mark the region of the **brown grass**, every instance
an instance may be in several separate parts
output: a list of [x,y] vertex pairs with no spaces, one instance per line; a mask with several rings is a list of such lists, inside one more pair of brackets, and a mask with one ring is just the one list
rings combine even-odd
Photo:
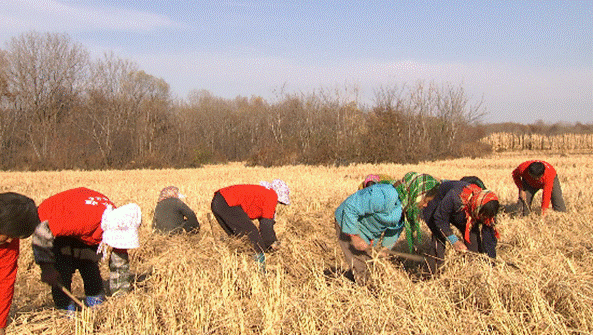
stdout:
[[[39,268],[33,263],[30,240],[23,241],[11,321],[6,331],[11,334],[587,334],[593,332],[593,210],[591,182],[593,154],[543,156],[500,155],[482,159],[461,159],[412,165],[357,165],[335,168],[300,166],[276,168],[259,168],[233,164],[181,170],[22,172],[0,173],[2,191],[15,191],[33,197],[38,203],[52,194],[72,187],[85,186],[107,194],[118,205],[136,201],[142,208],[144,223],[141,229],[141,247],[131,252],[132,269],[140,278],[133,292],[126,296],[108,299],[106,303],[71,321],[53,308],[49,288],[39,280]],[[515,202],[517,192],[509,173],[524,159],[544,158],[558,169],[569,213],[551,213],[543,220],[535,213],[525,218],[503,213],[499,218],[501,235],[499,259],[518,265],[519,269],[501,263],[493,267],[486,261],[449,252],[443,275],[433,280],[419,280],[413,265],[378,261],[371,285],[365,287],[354,285],[342,276],[324,275],[329,269],[341,267],[342,256],[334,237],[333,212],[343,199],[356,190],[359,182],[371,171],[399,176],[413,170],[451,179],[473,174],[481,177],[509,208]],[[238,183],[256,183],[276,177],[285,179],[291,188],[292,206],[279,207],[277,229],[284,249],[268,257],[268,275],[261,275],[240,241],[224,238],[220,228],[208,219],[211,197],[217,188]],[[167,237],[152,233],[150,225],[159,190],[168,185],[177,185],[187,197],[187,203],[197,212],[202,228],[200,235]],[[84,294],[77,274],[72,292],[79,297]],[[103,263],[104,279],[108,273]]]

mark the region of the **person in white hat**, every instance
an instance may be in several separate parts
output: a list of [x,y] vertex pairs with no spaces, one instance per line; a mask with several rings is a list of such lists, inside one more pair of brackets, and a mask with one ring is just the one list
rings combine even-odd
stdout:
[[127,262],[127,249],[139,247],[137,230],[141,220],[140,208],[135,204],[129,204],[118,209],[109,198],[99,192],[81,187],[65,191],[52,196],[42,202],[37,209],[41,223],[33,234],[32,244],[35,262],[41,266],[41,280],[52,286],[52,296],[57,308],[72,311],[76,309],[74,302],[63,292],[62,287],[70,291],[73,273],[78,270],[83,280],[86,305],[90,307],[102,303],[106,297],[98,264],[101,259],[100,252],[105,250],[108,246],[113,248],[111,260],[110,269],[115,268],[121,278],[121,271],[128,271],[127,279],[129,276],[129,266]]
[[[234,185],[223,188],[215,192],[211,205],[212,212],[220,225],[229,236],[247,236],[253,245],[256,254],[255,259],[259,262],[261,269],[265,269],[265,251],[276,250],[280,247],[274,228],[276,208],[277,203],[290,205],[289,188],[285,182],[279,179],[275,179],[271,182],[262,181],[259,185]],[[259,228],[250,220],[259,219]]]

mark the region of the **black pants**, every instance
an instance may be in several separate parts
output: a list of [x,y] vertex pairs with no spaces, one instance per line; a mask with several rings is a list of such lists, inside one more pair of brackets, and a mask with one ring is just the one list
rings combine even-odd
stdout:
[[211,209],[218,222],[225,232],[230,236],[247,236],[253,245],[256,252],[263,252],[266,250],[266,246],[258,228],[254,224],[243,209],[239,206],[229,206],[223,196],[218,192],[216,192],[211,203]]
[[[470,244],[464,239],[463,241],[469,251],[477,253],[484,253],[492,258],[496,258],[496,250],[497,240],[494,229],[490,227],[476,224],[470,232]],[[431,243],[427,260],[429,268],[431,274],[435,275],[444,262],[446,244],[449,243],[440,233],[434,233],[433,231]],[[465,226],[457,227],[464,236],[465,233]]]
[[[562,212],[566,212],[566,208],[563,197],[561,187],[559,181],[558,176],[555,176],[551,195],[551,200],[552,208],[556,211]],[[526,194],[526,204],[522,203],[523,215],[529,215],[534,195],[538,192],[539,188],[533,188],[523,180],[523,188]],[[530,208],[528,208],[524,205],[526,205]]]
[[[59,237],[54,242],[54,247],[53,249],[56,259],[54,267],[59,273],[61,277],[61,281],[65,288],[71,290],[72,277],[76,270],[78,270],[83,280],[85,296],[95,296],[104,294],[103,282],[98,264],[101,256],[96,254],[97,246],[89,246],[75,239]],[[57,309],[64,309],[70,304],[71,300],[62,290],[56,287],[52,287],[52,296]]]

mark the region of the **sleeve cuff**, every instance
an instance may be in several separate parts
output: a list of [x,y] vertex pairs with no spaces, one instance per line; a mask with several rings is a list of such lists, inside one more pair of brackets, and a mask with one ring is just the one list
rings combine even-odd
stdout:
[[454,235],[451,235],[447,236],[447,238],[451,244],[453,244],[457,242],[458,240],[459,242],[459,240],[456,235],[452,234]]

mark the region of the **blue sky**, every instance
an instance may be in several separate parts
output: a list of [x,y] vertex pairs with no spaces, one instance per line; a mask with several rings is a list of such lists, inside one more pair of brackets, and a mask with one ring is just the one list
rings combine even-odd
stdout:
[[484,122],[571,122],[593,123],[593,2],[589,1],[295,1],[175,1],[155,0],[147,1],[3,0],[0,4],[0,48],[5,49],[11,38],[30,31],[65,33],[89,50],[94,58],[101,58],[103,53],[113,51],[117,56],[134,61],[147,73],[165,80],[177,97],[185,98],[190,91],[204,89],[223,98],[258,95],[273,101],[280,89],[290,93],[340,89],[346,97],[356,87],[363,101],[372,101],[374,91],[380,88],[414,84],[419,81],[462,86],[473,103],[483,99]]

